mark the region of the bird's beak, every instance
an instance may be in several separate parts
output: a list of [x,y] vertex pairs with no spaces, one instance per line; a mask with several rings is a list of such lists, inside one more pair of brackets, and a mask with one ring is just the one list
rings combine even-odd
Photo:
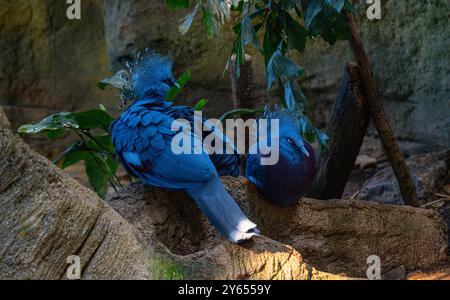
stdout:
[[173,85],[175,87],[179,89],[180,87],[180,85],[176,80]]
[[301,150],[307,157],[310,157],[310,155],[307,149],[303,146],[302,145]]

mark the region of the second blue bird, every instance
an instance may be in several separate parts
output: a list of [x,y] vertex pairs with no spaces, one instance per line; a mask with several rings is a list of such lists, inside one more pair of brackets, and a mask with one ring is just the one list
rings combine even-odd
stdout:
[[[274,165],[262,164],[261,159],[266,156],[262,152],[258,150],[260,141],[254,145],[251,153],[256,153],[248,156],[246,164],[246,177],[260,189],[267,199],[276,204],[285,207],[290,206],[298,202],[310,189],[314,181],[316,173],[316,158],[314,150],[300,135],[300,124],[298,120],[288,112],[282,109],[277,109],[272,112],[266,112],[264,116],[268,121],[268,140],[279,144],[279,159]],[[270,121],[275,119],[279,121],[279,128],[278,132],[271,133]],[[269,141],[263,145],[271,145]]]

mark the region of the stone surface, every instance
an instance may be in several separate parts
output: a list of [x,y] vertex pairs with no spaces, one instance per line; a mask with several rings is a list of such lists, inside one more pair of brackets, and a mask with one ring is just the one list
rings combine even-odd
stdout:
[[376,166],[378,162],[377,159],[371,156],[365,154],[361,154],[359,155],[358,155],[356,160],[355,162],[355,166],[362,169],[377,167]]
[[[360,32],[374,70],[374,74],[389,118],[395,133],[398,138],[423,144],[429,149],[434,148],[450,147],[450,110],[448,76],[450,72],[450,61],[446,59],[450,37],[450,27],[448,15],[448,1],[442,0],[429,2],[419,1],[413,2],[387,0],[382,2],[382,20],[370,21],[365,18],[366,1],[356,1],[361,4],[357,7]],[[352,59],[348,46],[345,42],[340,42],[332,48],[319,41],[307,44],[307,52],[299,58],[308,73],[304,83],[306,93],[319,109],[315,113],[320,120],[327,120],[328,106],[334,99],[335,92],[342,77],[342,65]]]
[[[406,161],[415,182],[418,196],[418,201],[420,205],[430,202],[436,199],[435,193],[439,192],[450,180],[450,150],[437,153],[417,155],[412,156]],[[376,174],[366,181],[361,188],[358,198],[363,200],[380,202],[388,204],[403,205],[403,200],[400,193],[397,182],[390,166],[388,165],[379,170]]]
[[[21,124],[37,121],[48,114],[61,111],[72,111],[98,107],[99,102],[111,107],[119,106],[112,93],[99,90],[96,86],[96,82],[105,77],[110,75],[110,71],[104,32],[101,0],[82,0],[81,20],[68,20],[66,16],[67,3],[57,0],[43,1],[15,0],[17,1],[0,0],[0,102],[15,129]],[[50,154],[52,150],[45,139],[30,140],[42,154]]]

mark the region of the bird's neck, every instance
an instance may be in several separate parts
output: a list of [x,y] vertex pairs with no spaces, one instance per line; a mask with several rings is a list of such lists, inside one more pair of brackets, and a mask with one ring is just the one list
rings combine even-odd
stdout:
[[158,88],[148,88],[143,94],[141,98],[144,99],[152,99],[155,101],[165,101],[167,96],[168,91]]
[[136,104],[160,104],[167,103],[167,91],[164,91],[160,89],[154,88],[149,88],[144,92],[142,96],[135,101]]

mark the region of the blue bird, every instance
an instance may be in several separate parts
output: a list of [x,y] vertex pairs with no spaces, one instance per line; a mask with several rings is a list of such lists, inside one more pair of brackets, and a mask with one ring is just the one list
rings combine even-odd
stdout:
[[[264,116],[268,121],[268,129],[267,133],[268,140],[279,144],[279,157],[278,162],[272,165],[265,165],[261,163],[261,158],[266,157],[265,152],[259,151],[259,141],[253,145],[247,158],[246,165],[246,172],[245,176],[260,189],[267,199],[276,204],[285,207],[291,206],[301,199],[311,187],[314,181],[316,173],[316,157],[313,148],[307,142],[303,140],[300,134],[300,125],[298,120],[285,110],[279,110],[277,109],[273,112],[266,112]],[[274,119],[279,119],[279,132],[275,132],[273,137],[271,136],[270,123]],[[271,146],[270,142],[263,144]]]
[[[137,100],[111,125],[111,137],[117,153],[128,172],[139,178],[147,185],[170,190],[185,190],[219,232],[232,242],[239,243],[251,238],[259,233],[256,225],[250,221],[226,190],[220,179],[220,175],[227,175],[238,176],[240,172],[238,165],[238,160],[235,155],[216,154],[208,155],[204,150],[195,155],[192,145],[191,154],[175,154],[171,148],[173,137],[181,132],[171,131],[172,123],[178,119],[186,119],[193,125],[194,119],[194,110],[186,106],[176,106],[165,100],[169,89],[177,84],[172,72],[172,61],[168,58],[152,52],[133,66],[131,74],[131,88]],[[203,136],[198,136],[193,132],[188,135],[193,141],[202,144]],[[223,134],[211,126],[210,131],[224,139]]]

